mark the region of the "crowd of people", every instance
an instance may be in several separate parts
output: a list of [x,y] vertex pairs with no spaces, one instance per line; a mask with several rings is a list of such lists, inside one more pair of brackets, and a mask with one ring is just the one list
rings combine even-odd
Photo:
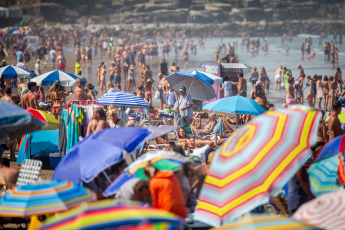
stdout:
[[[67,62],[64,46],[73,47],[75,60],[76,85],[69,88],[62,86],[60,82],[55,82],[52,86],[45,88],[25,79],[1,79],[0,99],[18,105],[25,109],[36,109],[45,111],[60,122],[62,113],[70,100],[79,101],[94,101],[101,96],[122,91],[134,94],[143,99],[150,105],[146,114],[140,114],[155,125],[187,125],[187,128],[179,128],[173,138],[164,135],[155,139],[156,148],[176,152],[184,156],[189,156],[196,164],[187,163],[175,172],[159,170],[150,163],[145,168],[145,174],[149,181],[135,179],[121,189],[117,195],[117,199],[145,202],[183,217],[193,210],[204,178],[212,161],[213,152],[233,133],[234,125],[243,125],[254,117],[249,115],[233,117],[225,117],[221,114],[211,113],[207,114],[194,108],[195,103],[184,85],[176,91],[169,86],[166,76],[180,70],[179,66],[170,60],[179,55],[185,68],[189,65],[189,54],[197,55],[197,47],[203,49],[204,43],[201,37],[196,45],[193,40],[180,35],[172,39],[161,40],[161,44],[154,39],[145,41],[133,33],[125,33],[117,39],[103,30],[95,34],[88,31],[69,30],[69,31],[33,28],[26,34],[39,36],[40,44],[36,53],[29,53],[25,39],[3,34],[0,40],[0,61],[3,67],[7,65],[6,60],[10,55],[15,56],[16,66],[28,69],[32,68],[32,59],[36,59],[33,71],[39,76],[50,62],[50,67],[64,71],[73,64]],[[338,116],[345,102],[342,75],[340,67],[333,75],[323,77],[319,75],[310,76],[305,74],[303,67],[298,65],[299,73],[297,79],[293,78],[291,69],[281,66],[274,72],[275,90],[286,89],[286,98],[282,107],[298,104],[304,104],[304,98],[310,107],[317,105],[318,109],[323,111],[324,115],[320,122],[317,137],[317,144],[311,148],[315,158],[325,143],[344,133]],[[254,66],[248,77],[241,73],[231,78],[225,77],[221,89],[226,97],[238,95],[253,99],[267,111],[273,107],[267,99],[271,82],[264,66],[259,69]],[[117,106],[105,106],[94,109],[92,118],[87,125],[85,137],[107,128],[144,125],[132,119],[121,117]],[[238,63],[239,59],[235,52],[236,43],[220,44],[214,52],[214,57],[218,63]],[[297,180],[291,185],[292,193],[301,194],[309,199],[315,198],[307,185],[307,180],[302,169],[296,175]],[[15,184],[18,171],[9,170],[9,163],[3,157],[0,166],[0,175],[11,184]],[[100,64],[96,67],[95,81],[89,81],[82,77],[81,66],[90,67],[95,63],[95,58]],[[258,55],[261,40],[244,39],[243,44],[253,56]],[[15,161],[20,139],[8,139],[4,144],[10,149],[10,160]],[[126,162],[121,162],[106,169],[114,180],[126,166]],[[95,191],[99,194],[109,185],[100,174],[95,181],[97,185]],[[290,214],[294,212],[302,202],[289,205]],[[151,66],[159,69],[157,77],[153,73]],[[264,40],[263,51],[268,52],[268,44]],[[336,49],[330,42],[330,50],[336,53]],[[339,63],[334,54],[334,63]],[[226,56],[220,57],[224,50]],[[111,62],[108,68],[106,61]]]

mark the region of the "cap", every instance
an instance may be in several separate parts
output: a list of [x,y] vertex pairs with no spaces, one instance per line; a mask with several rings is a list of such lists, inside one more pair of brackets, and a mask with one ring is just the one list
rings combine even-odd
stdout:
[[261,85],[261,81],[257,81],[256,84],[257,85]]
[[47,106],[49,104],[43,103],[45,102],[40,102],[39,105],[40,107]]
[[36,62],[40,62],[40,59],[37,59]]
[[180,93],[182,91],[186,91],[186,88],[183,86],[179,88]]
[[148,79],[147,82],[151,82],[151,79]]

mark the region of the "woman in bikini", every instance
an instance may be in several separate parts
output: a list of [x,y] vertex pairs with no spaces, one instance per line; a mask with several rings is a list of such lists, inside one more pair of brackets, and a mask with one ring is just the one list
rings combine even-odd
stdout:
[[328,96],[329,90],[328,77],[326,76],[324,76],[322,83],[323,92],[324,102],[324,110],[326,113],[328,106]]
[[105,65],[103,64],[100,69],[100,88],[101,94],[104,94],[106,92],[105,87],[105,80],[106,72],[107,70]]
[[61,90],[60,82],[54,82],[53,87],[52,85],[51,91],[49,95],[50,100],[53,105],[52,110],[52,114],[56,119],[60,120],[60,116],[61,116],[63,100],[62,101],[63,96],[67,96],[70,94]]
[[329,112],[332,112],[332,109],[335,98],[335,95],[337,87],[336,83],[334,82],[334,78],[331,74],[331,77],[330,75],[328,79],[329,89],[328,98]]
[[86,86],[87,92],[88,90],[87,96],[89,100],[95,100],[95,94],[93,90],[94,87],[93,86],[91,83],[87,83]]
[[133,65],[130,65],[130,67],[128,71],[127,80],[127,92],[132,92],[131,87],[132,85],[134,89],[135,92],[136,90],[135,77],[134,73],[134,69],[135,69]]

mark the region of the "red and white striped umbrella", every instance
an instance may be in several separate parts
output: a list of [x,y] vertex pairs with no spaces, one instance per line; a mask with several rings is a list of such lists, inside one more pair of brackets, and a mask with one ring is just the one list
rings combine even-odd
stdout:
[[326,229],[345,229],[345,191],[336,192],[323,195],[311,201],[306,203],[299,208],[292,217],[292,218],[306,222],[315,226],[320,227]]

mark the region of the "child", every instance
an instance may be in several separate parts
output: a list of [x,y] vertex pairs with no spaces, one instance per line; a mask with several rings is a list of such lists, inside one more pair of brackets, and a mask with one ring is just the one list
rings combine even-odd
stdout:
[[173,108],[176,101],[176,97],[175,93],[171,87],[169,87],[169,91],[167,93],[167,104],[169,109]]

